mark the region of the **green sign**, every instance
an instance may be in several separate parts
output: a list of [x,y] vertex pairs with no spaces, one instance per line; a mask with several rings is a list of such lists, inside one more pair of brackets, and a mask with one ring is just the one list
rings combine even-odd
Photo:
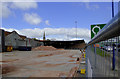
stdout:
[[97,24],[95,25],[91,25],[91,40],[96,34],[97,36],[97,33],[107,24]]

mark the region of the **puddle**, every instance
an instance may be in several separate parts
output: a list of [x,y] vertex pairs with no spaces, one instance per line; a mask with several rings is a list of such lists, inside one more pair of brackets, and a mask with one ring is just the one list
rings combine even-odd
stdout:
[[0,62],[0,65],[5,64],[9,64],[7,63]]
[[85,61],[83,61],[79,63],[84,64],[85,64]]
[[78,55],[74,55],[71,57],[81,57]]
[[13,54],[3,54],[6,56],[16,56]]
[[46,62],[46,64],[59,64],[68,63],[65,61],[61,61],[57,62]]
[[72,64],[76,64],[76,61],[72,62],[68,62],[66,63]]

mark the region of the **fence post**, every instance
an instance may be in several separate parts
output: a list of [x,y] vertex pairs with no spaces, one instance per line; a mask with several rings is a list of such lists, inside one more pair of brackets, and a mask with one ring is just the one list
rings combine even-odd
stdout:
[[85,51],[86,53],[86,57],[85,55],[86,59],[85,58],[86,61],[86,77],[88,77],[88,56],[87,47]]
[[95,69],[96,67],[96,44],[93,45],[95,45],[94,49],[95,57]]
[[112,64],[112,70],[116,69],[115,68],[115,48],[114,47],[115,47],[113,43],[113,52]]

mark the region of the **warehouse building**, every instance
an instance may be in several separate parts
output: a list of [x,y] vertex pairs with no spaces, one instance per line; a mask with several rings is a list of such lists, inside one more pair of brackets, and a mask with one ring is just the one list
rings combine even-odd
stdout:
[[10,32],[6,31],[5,32],[5,46],[12,46],[14,50],[15,49],[18,49],[20,47],[32,47],[33,48],[39,46],[44,44],[41,42],[42,41],[32,39],[30,38],[25,37],[27,36],[20,35],[15,31]]
[[26,37],[26,36],[19,35],[16,31],[9,32],[5,31],[5,46],[12,46],[13,48],[14,49],[18,49],[19,46],[25,46],[26,44],[26,39],[25,41]]

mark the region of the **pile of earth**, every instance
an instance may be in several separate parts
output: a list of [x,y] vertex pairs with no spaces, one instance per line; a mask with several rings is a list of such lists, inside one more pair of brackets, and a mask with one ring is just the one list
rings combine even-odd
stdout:
[[40,47],[33,48],[32,51],[48,51],[57,50],[55,47],[51,46],[38,46]]

